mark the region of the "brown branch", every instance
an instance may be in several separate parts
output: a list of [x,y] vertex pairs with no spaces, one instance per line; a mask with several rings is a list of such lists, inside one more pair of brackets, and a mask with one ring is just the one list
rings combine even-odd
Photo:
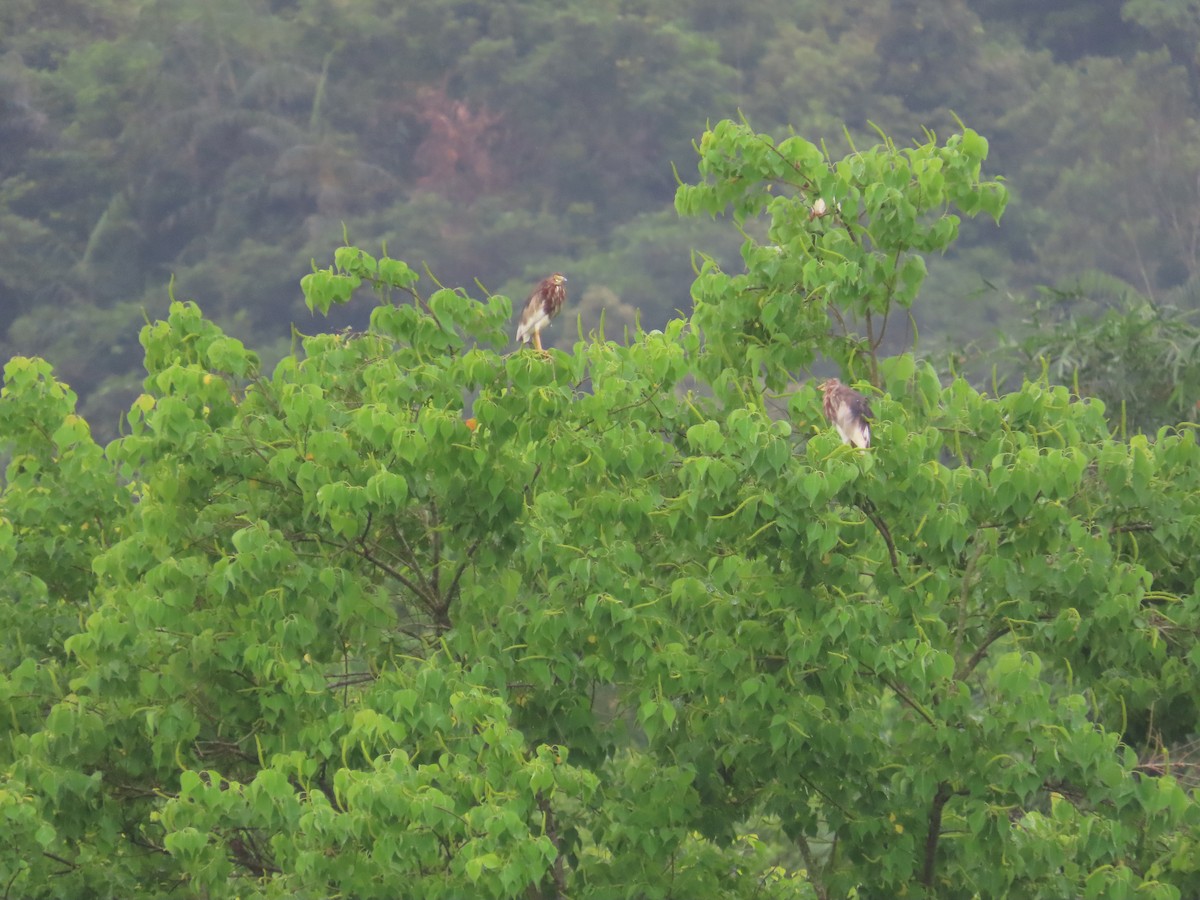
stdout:
[[[965,634],[967,615],[967,605],[977,566],[985,548],[984,542],[976,542],[975,551],[968,560],[962,579],[959,594],[957,623],[952,655],[957,660]],[[973,535],[972,540],[977,536]]]
[[450,624],[448,618],[450,607],[457,597],[460,583],[462,577],[483,542],[483,536],[477,538],[468,550],[466,557],[458,567],[451,583],[446,593],[444,601],[438,606],[438,614],[446,626]]
[[[375,680],[377,676],[369,672],[367,673],[355,673],[342,677],[338,680],[328,684],[329,690],[336,690],[363,683],[369,682]],[[326,676],[327,679],[336,676]]]
[[840,311],[835,306],[829,306],[828,311],[834,318],[841,330],[840,339],[849,343],[850,339],[850,331],[846,324],[845,320]]
[[272,874],[279,874],[281,870],[265,859],[261,847],[250,830],[246,828],[238,828],[235,834],[226,836],[226,843],[234,862],[246,869],[254,875],[259,878]]
[[425,589],[416,584],[392,566],[372,556],[365,546],[359,546],[347,544],[342,544],[344,548],[351,551],[401,583],[421,599],[429,612],[435,612],[439,605],[434,598],[427,596]]
[[141,847],[162,855],[170,855],[168,851],[163,847],[139,839],[133,836],[127,835],[127,840],[135,846]]
[[43,850],[42,855],[67,867],[67,868],[64,872],[54,873],[59,875],[64,874],[68,871],[74,870],[78,868],[77,864],[55,854]]
[[556,850],[556,857],[552,869],[555,893],[554,895],[557,900],[564,900],[569,896],[564,867],[564,854],[559,843],[560,839],[553,812],[549,803],[540,790],[537,795],[538,806],[543,814],[545,832]]
[[435,591],[440,597],[441,580],[440,576],[441,554],[441,536],[440,531],[441,521],[436,501],[431,496],[429,506],[431,519],[430,528],[432,551],[431,576],[427,579],[432,585]]
[[812,853],[805,836],[801,832],[797,837],[796,842],[808,872],[808,880],[819,900],[828,900],[828,893],[825,887],[816,877],[817,867]]
[[415,553],[409,544],[398,524],[393,519],[392,524],[392,531],[403,548],[405,556],[396,555],[415,573],[416,578],[425,584],[428,593],[424,595],[432,602],[441,597],[435,580],[436,570],[432,577],[425,576],[420,567]]
[[874,505],[868,499],[856,505],[868,517],[884,540],[888,550],[891,564],[894,574],[900,576],[898,557],[894,541],[886,524],[874,509]]
[[248,763],[256,764],[259,760],[257,756],[246,753],[236,742],[221,740],[196,740],[193,744],[193,751],[199,759],[203,759],[220,755],[230,756]]
[[[366,541],[372,522],[372,515],[368,514],[367,521],[362,533],[354,544],[339,544],[344,548],[358,555],[398,581],[414,593],[428,612],[434,615],[441,608],[437,593],[431,593],[428,585],[422,585],[411,580],[394,567],[372,555],[368,550]],[[392,523],[394,532],[409,554],[407,559],[398,553],[394,554],[412,570],[419,581],[425,581],[415,558],[394,521]]]
[[[890,317],[891,302],[889,297],[889,305],[885,308],[883,320],[880,327],[879,333],[874,343],[871,348],[873,354],[883,342]],[[881,385],[875,385],[878,387]]]
[[956,679],[960,680],[971,673],[985,657],[990,646],[1011,631],[1011,626],[1007,623],[993,630],[984,640],[956,675]]
[[934,877],[937,847],[940,836],[941,823],[944,806],[953,794],[949,784],[943,781],[939,784],[930,808],[928,828],[924,851],[924,862],[921,880],[926,889],[932,888]]
[[[647,404],[653,407],[661,419],[662,415],[653,401],[661,389],[661,384],[656,383],[651,386],[651,391],[647,393],[639,400],[607,411],[610,417],[623,412],[643,406]],[[581,432],[595,423],[596,419],[592,418],[578,424],[574,429]],[[605,433],[618,425],[616,422],[605,429]]]
[[811,191],[815,188],[813,184],[809,179],[805,178],[801,167],[795,162],[784,156],[773,141],[763,139],[759,137],[759,141],[771,152],[778,156],[784,163],[792,168],[805,184],[799,185],[785,179],[767,179],[771,181],[777,181],[790,187],[797,188],[802,191]]
[[888,687],[892,690],[903,703],[912,709],[931,726],[936,727],[938,723],[929,712],[922,707],[919,703],[912,698],[894,681],[875,672],[874,674]]
[[535,484],[542,470],[542,464],[538,463],[535,467],[534,473],[530,478],[528,482],[523,488],[523,493],[528,495]]

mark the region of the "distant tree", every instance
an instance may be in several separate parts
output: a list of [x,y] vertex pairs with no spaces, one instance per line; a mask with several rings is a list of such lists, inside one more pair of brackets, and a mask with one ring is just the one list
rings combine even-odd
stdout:
[[1184,68],[1188,72],[1194,108],[1200,110],[1200,3],[1195,0],[1128,0],[1122,6],[1122,15],[1125,20],[1139,25],[1168,49],[1174,63]]
[[1021,142],[1025,159],[1017,191],[1025,202],[1015,223],[1045,283],[1054,283],[1096,269],[1118,277],[1150,295],[1178,286],[1200,274],[1200,122],[1192,117],[1186,75],[1162,53],[1138,56],[1131,61],[1092,59],[1082,69],[1055,69],[1028,102],[1002,118],[1004,153],[1016,153],[1015,142]]
[[1108,56],[1127,55],[1146,48],[1145,34],[1123,21],[1122,14],[1129,4],[1122,0],[1065,0],[1052,4],[1041,3],[1037,0],[967,0],[991,29],[1010,28],[1024,44],[1034,49],[1048,49],[1061,61],[1072,62],[1090,56]]
[[1197,287],[1195,282],[1155,300],[1141,294],[1124,282],[1094,273],[1053,289],[1043,289],[1023,304],[1024,320],[988,352],[960,354],[958,366],[964,371],[976,371],[983,377],[1012,388],[1025,378],[1048,377],[1056,383],[1071,385],[1077,394],[1103,401],[1112,427],[1124,436],[1134,432],[1153,433],[1162,427],[1200,420],[1200,327],[1197,323]]
[[670,199],[673,185],[670,161],[687,159],[697,110],[717,115],[734,113],[737,74],[721,61],[717,43],[652,14],[627,13],[599,5],[571,5],[551,10],[532,3],[497,8],[489,20],[488,37],[477,42],[456,67],[465,91],[489,109],[504,114],[505,124],[497,150],[539,204],[591,203],[604,222],[619,222],[644,209],[648,200],[656,207]]

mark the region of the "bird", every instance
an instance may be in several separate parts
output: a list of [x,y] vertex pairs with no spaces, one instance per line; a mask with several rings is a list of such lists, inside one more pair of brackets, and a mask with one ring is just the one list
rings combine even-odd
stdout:
[[857,391],[843,384],[836,378],[830,378],[819,385],[824,397],[824,412],[829,421],[835,426],[843,442],[859,448],[869,448],[871,437],[869,420],[873,415],[867,398]]
[[516,340],[527,344],[531,338],[538,352],[544,352],[541,344],[540,333],[561,310],[566,300],[566,277],[561,273],[556,272],[541,281],[530,296],[523,311],[516,333]]

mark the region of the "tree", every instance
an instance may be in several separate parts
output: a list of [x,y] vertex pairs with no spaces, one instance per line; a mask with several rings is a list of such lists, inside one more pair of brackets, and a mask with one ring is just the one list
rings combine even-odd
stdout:
[[[833,162],[798,140],[778,144],[726,121],[700,139],[702,185],[680,188],[681,207],[735,206],[748,233],[764,208],[775,248],[747,239],[745,278],[701,268],[695,320],[678,319],[625,345],[596,338],[546,356],[490,350],[508,342],[511,300],[425,290],[406,263],[347,246],[302,282],[309,305],[321,311],[371,289],[377,300],[367,332],[307,336],[271,371],[187,303],[142,330],[147,376],[123,437],[101,452],[43,363],[17,358],[7,366],[0,429],[12,455],[0,512],[8,632],[23,636],[0,675],[0,805],[0,881],[12,895],[557,897],[1132,896],[1178,898],[1200,889],[1200,810],[1186,788],[1196,772],[1175,754],[1196,724],[1198,451],[1192,431],[1113,441],[1100,408],[1041,382],[992,400],[906,356],[875,360],[873,449],[847,448],[824,421],[815,387],[793,388],[774,417],[775,386],[827,348],[849,365],[854,343],[829,338],[830,315],[876,315],[916,297],[911,258],[953,236],[946,210],[999,212],[1004,191],[980,177],[987,143],[971,131],[906,151],[885,142]],[[746,359],[735,354],[737,328],[751,339]]]
[[[1200,158],[1194,146],[1200,137],[1184,72],[1163,53],[1137,55],[1131,61],[1092,59],[1083,68],[1055,71],[1027,101],[1009,111],[1001,120],[1009,150],[1019,142],[1025,149],[1020,232],[1044,274],[1043,283],[1055,283],[1095,269],[1123,278],[1148,296],[1175,287],[1200,274],[1200,217],[1196,212]],[[1066,230],[1057,227],[1052,209],[1075,211]],[[1046,110],[1060,110],[1053,128],[1044,128]],[[1063,97],[1072,98],[1064,109]]]
[[761,374],[769,388],[783,388],[797,368],[810,366],[821,354],[848,368],[863,367],[868,378],[878,381],[877,356],[892,318],[907,315],[927,274],[923,254],[944,251],[957,237],[961,216],[950,211],[953,205],[971,217],[983,211],[998,220],[1007,200],[1001,184],[979,180],[988,142],[969,128],[940,146],[934,141],[901,150],[891,142],[833,163],[818,146],[796,135],[778,144],[744,125],[725,120],[703,136],[699,145],[701,184],[680,186],[675,202],[681,214],[722,214],[731,208],[736,226],[745,229],[756,223],[765,240],[747,237],[741,252],[747,272],[730,276],[709,259],[692,289],[697,305],[693,321],[703,330],[710,353],[704,361],[710,380],[727,371],[737,372],[747,388]]

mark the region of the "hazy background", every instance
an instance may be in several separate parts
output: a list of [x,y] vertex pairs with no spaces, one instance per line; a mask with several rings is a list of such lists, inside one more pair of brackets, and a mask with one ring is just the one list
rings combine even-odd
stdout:
[[[921,348],[997,346],[997,329],[1028,339],[1046,324],[1026,324],[1037,305],[1056,305],[1052,319],[1091,322],[1105,308],[1177,309],[1182,322],[1200,305],[1200,109],[1200,0],[763,0],[743,7],[720,0],[515,0],[371,2],[364,0],[7,0],[0,8],[0,355],[45,355],[80,395],[97,431],[112,434],[141,377],[138,327],[166,310],[170,280],[176,299],[194,299],[225,328],[270,355],[289,346],[292,324],[306,332],[363,323],[370,304],[356,304],[332,320],[313,319],[302,305],[297,282],[313,265],[326,266],[342,239],[428,268],[442,284],[525,297],[534,282],[553,269],[570,276],[570,311],[547,333],[548,343],[571,344],[577,313],[592,328],[604,308],[610,336],[638,315],[647,329],[690,307],[691,249],[700,249],[737,268],[740,237],[728,223],[678,219],[672,207],[676,178],[694,179],[694,141],[710,121],[744,114],[758,131],[823,140],[835,156],[878,141],[873,122],[903,146],[929,129],[946,138],[957,116],[992,142],[986,175],[1003,175],[1013,197],[1002,224],[970,223],[952,255],[930,261],[931,278],[918,305]],[[1160,379],[1165,368],[1151,346],[1140,361]]]

